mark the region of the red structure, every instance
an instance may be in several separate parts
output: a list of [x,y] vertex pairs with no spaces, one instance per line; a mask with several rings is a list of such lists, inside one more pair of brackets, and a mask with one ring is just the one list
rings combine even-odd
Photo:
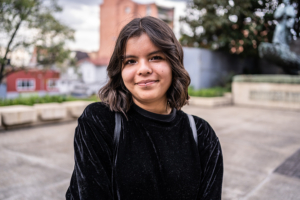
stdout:
[[158,18],[166,22],[173,29],[174,12],[174,8],[169,8],[163,7],[156,5],[154,0],[149,0],[144,3],[142,3],[146,1],[140,0],[103,0],[103,2],[100,6],[100,48],[97,57],[93,59],[93,63],[98,63],[96,64],[100,66],[107,65],[111,56],[118,35],[121,29],[130,21],[134,18],[138,17],[151,16]]
[[7,95],[8,99],[9,97],[13,98],[14,97],[19,96],[25,93],[29,93],[33,94],[40,95],[51,93],[57,93],[60,91],[59,90],[56,86],[56,82],[59,77],[59,72],[52,70],[45,70],[32,69],[28,70],[24,70],[18,71],[8,75],[6,78],[7,91]]

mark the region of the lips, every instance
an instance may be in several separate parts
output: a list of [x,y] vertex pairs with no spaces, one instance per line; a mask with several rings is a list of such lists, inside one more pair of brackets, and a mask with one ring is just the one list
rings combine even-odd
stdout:
[[135,84],[141,86],[146,86],[151,85],[159,81],[157,80],[142,80],[144,81],[140,81]]

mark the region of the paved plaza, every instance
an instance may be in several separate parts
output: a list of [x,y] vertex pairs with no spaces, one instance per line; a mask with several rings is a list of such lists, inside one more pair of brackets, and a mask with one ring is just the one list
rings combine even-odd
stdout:
[[[186,106],[184,110],[188,113],[196,115],[208,121],[214,129],[220,140],[223,150],[224,164],[223,200],[293,200],[300,199],[300,112],[231,106],[210,109],[190,106]],[[0,200],[59,200],[63,199],[69,183],[74,164],[73,157],[73,140],[74,132],[77,122],[73,122],[5,131],[0,131]]]

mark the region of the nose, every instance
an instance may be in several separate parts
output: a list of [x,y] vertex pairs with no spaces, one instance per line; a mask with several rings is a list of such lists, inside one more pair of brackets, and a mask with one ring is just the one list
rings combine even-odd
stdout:
[[143,76],[148,75],[153,73],[151,72],[153,72],[149,62],[147,61],[149,60],[141,60],[139,63],[139,67],[137,73],[138,75]]

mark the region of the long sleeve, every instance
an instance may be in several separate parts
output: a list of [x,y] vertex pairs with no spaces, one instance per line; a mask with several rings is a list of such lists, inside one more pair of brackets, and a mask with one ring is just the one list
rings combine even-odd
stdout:
[[221,146],[219,140],[214,132],[214,131],[206,121],[202,120],[201,126],[198,123],[198,135],[199,147],[198,145],[199,150],[201,166],[202,175],[201,176],[201,181],[198,195],[198,199],[205,200],[221,200],[222,187],[223,175],[223,160]]
[[108,200],[113,199],[112,183],[111,179],[112,169],[112,138],[107,127],[105,125],[105,121],[99,119],[99,116],[92,114],[95,106],[89,106],[78,120],[78,125],[75,131],[74,142],[74,152],[75,164],[74,169],[68,190],[66,194],[66,199],[78,200],[89,199],[87,200],[98,199],[103,199]]
[[[96,103],[87,107],[78,121],[74,139],[74,149],[75,165],[69,188],[65,198],[69,200],[98,199],[102,200],[123,199],[173,199],[221,200],[221,193],[223,170],[223,164],[220,144],[216,135],[208,123],[198,117],[194,117],[196,124],[198,136],[198,152],[191,134],[188,134],[189,126],[186,114],[181,111],[175,111],[171,121],[156,120],[158,114],[145,116],[133,109],[129,110],[127,114],[128,118],[122,125],[122,137],[120,141],[116,167],[113,172],[113,140],[115,123],[114,114],[103,103]],[[200,178],[200,168],[202,173]]]

